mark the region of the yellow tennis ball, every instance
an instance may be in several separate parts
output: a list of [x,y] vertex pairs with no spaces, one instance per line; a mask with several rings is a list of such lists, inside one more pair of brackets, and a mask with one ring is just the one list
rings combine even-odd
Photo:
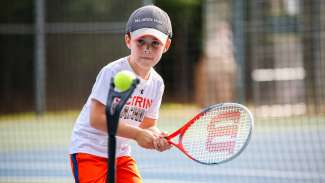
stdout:
[[119,92],[123,92],[129,89],[131,86],[135,78],[136,78],[134,74],[130,71],[125,70],[117,73],[114,77],[114,83],[115,87]]

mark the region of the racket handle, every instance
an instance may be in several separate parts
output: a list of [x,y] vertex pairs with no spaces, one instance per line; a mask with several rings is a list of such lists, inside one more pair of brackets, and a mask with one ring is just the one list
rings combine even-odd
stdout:
[[115,135],[109,135],[109,149],[108,166],[108,170],[106,182],[109,183],[115,183],[115,169],[116,147],[116,139]]

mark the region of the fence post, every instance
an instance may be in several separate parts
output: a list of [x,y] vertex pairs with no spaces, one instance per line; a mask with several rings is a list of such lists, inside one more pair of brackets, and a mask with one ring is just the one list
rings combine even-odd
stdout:
[[45,57],[46,53],[45,26],[45,0],[35,0],[35,12],[36,12],[34,16],[35,20],[35,29],[34,33],[35,38],[34,55],[34,63],[35,71],[34,75],[35,89],[35,102],[36,112],[39,116],[40,115],[44,113],[46,109],[46,99],[45,78],[46,74],[45,63],[46,59]]

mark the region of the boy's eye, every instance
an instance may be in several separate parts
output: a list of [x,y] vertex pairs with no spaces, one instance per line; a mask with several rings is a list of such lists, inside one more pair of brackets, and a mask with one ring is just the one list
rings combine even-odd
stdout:
[[139,46],[142,46],[146,43],[145,40],[141,39],[138,39],[137,42]]
[[154,47],[159,47],[161,43],[158,41],[152,41],[151,45]]

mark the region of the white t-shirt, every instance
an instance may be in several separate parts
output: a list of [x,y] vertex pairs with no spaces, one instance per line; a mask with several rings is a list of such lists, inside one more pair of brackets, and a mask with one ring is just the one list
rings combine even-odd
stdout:
[[[87,101],[79,115],[74,126],[69,151],[70,154],[81,152],[91,154],[102,157],[107,157],[107,139],[108,141],[107,133],[93,128],[90,124],[90,109],[91,99],[95,99],[105,105],[110,85],[111,78],[118,72],[122,70],[126,70],[133,71],[126,57],[125,57],[108,64],[102,68],[98,75],[94,84],[90,95],[87,100]],[[158,119],[159,115],[159,110],[164,90],[164,84],[160,75],[153,69],[151,69],[149,79],[147,80],[140,79],[140,83],[137,87],[134,92],[125,105],[121,112],[120,119],[131,125],[138,126],[142,122],[144,117],[155,119]],[[131,151],[129,143],[129,139],[121,137],[117,137],[116,150],[116,157],[130,155]]]

